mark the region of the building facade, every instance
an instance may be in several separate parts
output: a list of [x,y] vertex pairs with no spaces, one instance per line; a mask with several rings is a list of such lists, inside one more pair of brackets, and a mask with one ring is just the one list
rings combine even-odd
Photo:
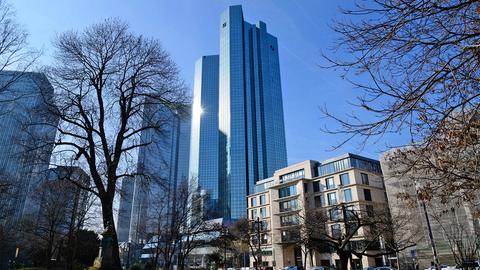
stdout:
[[[375,210],[383,210],[388,208],[379,161],[351,154],[347,154],[339,157],[321,162],[308,160],[276,171],[273,177],[257,182],[254,193],[248,196],[248,218],[253,222],[261,222],[260,247],[262,251],[261,262],[263,266],[273,266],[281,268],[291,265],[311,267],[316,266],[339,266],[339,258],[336,253],[329,252],[321,253],[314,251],[311,257],[305,255],[305,248],[297,238],[301,227],[305,222],[305,213],[310,209],[321,209],[328,214],[328,219],[320,226],[325,226],[327,234],[332,237],[347,230],[338,217],[340,209],[350,209],[359,213],[366,213]],[[364,256],[360,258],[353,256],[353,261],[356,269],[361,269],[368,266],[378,266],[386,264],[381,256],[375,257]],[[361,227],[352,238],[352,242],[365,241],[368,229]],[[255,259],[250,258],[251,267]],[[258,241],[253,244],[258,245]]]
[[270,177],[276,170],[287,166],[287,159],[284,126],[282,97],[277,39],[266,31],[266,23],[260,22],[255,25],[249,23],[244,20],[241,6],[231,6],[222,13],[220,21],[219,87],[219,141],[220,145],[219,154],[219,171],[221,202],[224,217],[233,219],[245,216],[246,201],[244,197],[252,192],[256,181]]
[[[403,170],[402,166],[391,161],[390,156],[396,153],[396,148],[384,153],[381,158],[381,166],[384,173],[386,190],[389,202],[390,213],[395,224],[406,224],[398,236],[398,241],[408,238],[413,240],[416,245],[398,253],[398,261],[401,269],[426,269],[435,261],[433,252],[432,241],[436,251],[438,262],[442,265],[454,266],[461,261],[476,261],[479,255],[477,248],[471,249],[477,245],[480,234],[480,226],[478,218],[475,214],[476,207],[467,203],[443,202],[436,200],[424,201],[418,198],[417,189],[421,188],[421,183],[416,183],[411,179],[419,176],[410,177],[410,173],[405,173],[400,176],[395,172]],[[421,178],[428,179],[428,174],[422,174]],[[431,230],[431,238],[429,234],[429,226]]]
[[117,227],[119,242],[145,243],[150,235],[155,234],[155,223],[159,221],[159,215],[166,214],[171,205],[176,192],[177,184],[188,179],[188,172],[190,140],[190,128],[191,122],[189,108],[179,112],[164,108],[146,108],[155,121],[161,123],[161,130],[148,129],[141,133],[141,143],[149,143],[148,145],[139,149],[137,160],[135,176],[122,179],[122,184]]
[[221,212],[219,206],[219,169],[218,164],[219,160],[218,153],[219,149],[218,122],[218,69],[219,59],[218,55],[213,55],[209,56],[203,56],[197,60],[195,67],[194,96],[192,110],[192,124],[190,154],[190,168],[189,173],[192,184],[192,188],[199,190],[205,197],[203,209],[208,209],[210,213],[203,213],[202,216],[207,219],[221,216]]
[[[56,133],[56,127],[58,119],[49,114],[48,107],[44,102],[53,99],[54,89],[44,74],[27,72],[1,71],[0,76],[0,181],[8,188],[2,192],[4,196],[0,196],[0,225],[8,236],[14,235],[8,229],[15,229],[18,221],[23,218],[38,215],[39,206],[31,196],[45,177],[45,173],[48,169]],[[6,261],[13,256],[11,253],[13,244],[5,240],[0,249],[0,269],[5,266]],[[49,147],[39,147],[43,145]]]
[[[68,235],[83,227],[89,209],[90,197],[90,193],[86,190],[74,184],[75,183],[82,186],[90,186],[90,176],[81,168],[77,166],[58,166],[47,170],[47,178],[42,183],[37,191],[38,201],[40,208],[38,218],[38,223],[41,228],[48,228],[48,226],[57,226],[50,228],[60,235]],[[52,215],[52,213],[60,213],[63,215]]]

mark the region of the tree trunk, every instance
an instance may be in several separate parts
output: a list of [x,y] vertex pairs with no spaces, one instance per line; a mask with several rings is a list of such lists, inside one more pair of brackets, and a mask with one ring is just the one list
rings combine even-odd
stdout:
[[339,267],[337,266],[340,270],[348,270],[348,263],[350,256],[350,252],[342,251],[337,251],[337,255],[339,256],[340,261],[340,265]]
[[[102,260],[102,265],[101,270],[118,270],[122,269],[120,261],[118,241],[117,235],[114,224],[113,207],[113,200],[101,198],[102,204],[102,208],[103,224],[106,231],[111,237],[111,246],[110,250],[111,254],[103,254],[111,258],[111,261],[104,264]],[[102,250],[103,253],[107,250]]]
[[313,249],[309,249],[310,262],[310,266],[313,267],[314,267],[313,262]]

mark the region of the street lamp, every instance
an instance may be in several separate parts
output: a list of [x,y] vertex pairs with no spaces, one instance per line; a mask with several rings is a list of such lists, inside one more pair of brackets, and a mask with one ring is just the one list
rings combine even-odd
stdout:
[[127,243],[127,256],[126,265],[126,269],[129,269],[130,265],[130,257],[131,243],[129,240]]
[[[441,270],[438,256],[435,242],[434,240],[432,231],[430,221],[427,210],[425,201],[422,199],[420,199],[420,203],[423,209],[423,211],[425,216],[428,232],[429,238],[432,248],[434,262],[435,268],[437,270]],[[415,191],[417,196],[417,200],[419,197],[419,192],[418,188],[419,184],[415,179]]]
[[257,236],[258,243],[257,258],[257,262],[256,269],[259,269],[259,264],[260,266],[262,261],[261,240],[261,235],[262,225],[263,225],[261,220],[260,222],[260,217],[257,216],[257,218],[254,222],[255,227]]

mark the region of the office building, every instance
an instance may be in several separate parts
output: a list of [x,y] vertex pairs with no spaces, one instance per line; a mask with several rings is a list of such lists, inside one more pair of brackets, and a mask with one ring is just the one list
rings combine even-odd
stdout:
[[[305,220],[305,213],[310,209],[318,209],[328,213],[328,220],[322,223],[319,221],[318,226],[325,226],[327,235],[334,238],[336,234],[343,234],[347,229],[339,217],[340,209],[349,209],[359,215],[377,210],[381,211],[388,208],[379,161],[352,154],[346,154],[341,156],[320,162],[309,160],[277,170],[272,177],[257,182],[254,189],[254,193],[248,196],[248,217],[252,223],[256,221],[261,222],[260,245],[262,253],[261,260],[262,266],[274,266],[278,269],[288,266],[303,266],[306,259],[306,267],[339,265],[339,258],[337,254],[328,252],[322,253],[314,251],[312,256],[307,256],[301,251],[305,249],[294,236],[298,236]],[[381,256],[375,257],[364,256],[360,258],[353,256],[353,264],[357,270],[369,266],[380,266],[385,264],[384,260]],[[360,227],[350,241],[354,243],[360,243],[368,238],[368,230],[364,227]],[[252,237],[254,246],[258,246],[257,237]],[[252,257],[250,262],[253,267],[254,260]],[[368,252],[375,254],[374,250]]]
[[[391,156],[397,154],[399,149],[393,149],[384,153],[381,158],[381,166],[384,173],[386,190],[389,202],[389,206],[393,221],[396,227],[400,227],[404,223],[402,232],[398,234],[398,241],[405,239],[411,239],[416,245],[398,253],[399,267],[403,269],[424,269],[430,267],[434,259],[432,241],[436,251],[438,260],[441,265],[447,265],[454,266],[462,260],[467,261],[475,261],[478,257],[477,249],[480,232],[480,225],[476,212],[478,201],[475,206],[466,202],[458,203],[454,201],[448,202],[443,202],[435,198],[428,201],[423,201],[416,196],[423,183],[416,183],[413,179],[429,179],[428,173],[418,171],[414,173],[422,175],[412,175],[413,172],[404,173],[404,166],[391,160]],[[429,231],[430,226],[431,238]]]
[[155,121],[161,124],[159,129],[148,129],[142,132],[140,140],[144,143],[150,143],[146,146],[139,148],[136,167],[136,176],[122,179],[122,184],[117,227],[120,242],[130,241],[134,243],[144,243],[155,231],[154,223],[158,222],[160,213],[166,215],[175,195],[177,184],[188,179],[188,172],[190,140],[190,128],[191,124],[190,113],[190,107],[177,111],[163,107],[154,106],[146,108],[146,115],[152,115],[151,119],[144,121]]
[[199,208],[202,210],[208,210],[208,213],[202,213],[201,216],[208,219],[220,216],[221,212],[219,208],[219,180],[218,153],[219,149],[218,122],[218,67],[219,59],[218,55],[212,55],[210,56],[203,56],[196,62],[195,69],[194,94],[192,110],[192,125],[190,155],[190,179],[192,184],[192,188],[197,190],[204,195],[204,206]]
[[[259,22],[255,25],[249,23],[244,20],[241,6],[230,6],[221,15],[219,27],[220,31],[220,51],[218,56],[204,56],[197,62],[195,78],[194,125],[192,137],[191,174],[198,178],[198,186],[210,200],[206,205],[214,208],[214,217],[233,219],[245,217],[246,202],[245,197],[252,192],[256,181],[269,177],[277,170],[286,166],[287,161],[279,64],[278,46],[276,37],[268,33],[264,22]],[[218,141],[218,154],[213,153]],[[218,117],[218,127],[214,122]],[[218,172],[214,171],[218,165]]]
[[58,235],[67,235],[83,227],[89,206],[89,199],[91,194],[87,190],[79,188],[79,185],[87,187],[91,185],[90,181],[90,177],[82,168],[75,166],[58,166],[53,168],[48,169],[46,179],[41,184],[34,197],[38,199],[38,203],[40,207],[38,218],[38,224],[39,228],[49,228]]
[[[48,168],[52,151],[52,145],[48,142],[54,142],[58,119],[49,115],[44,100],[51,100],[55,91],[44,74],[28,72],[2,71],[0,75],[0,181],[7,184],[7,190],[3,190],[0,199],[0,227],[4,228],[4,234],[11,237],[14,233],[8,230],[17,228],[16,224],[22,218],[29,216],[34,216],[38,214],[39,207],[30,196],[44,178],[44,173]],[[6,249],[11,252],[10,242],[3,241],[0,253]],[[7,255],[2,253],[0,256],[1,268],[11,254]],[[38,147],[47,145],[49,147]]]

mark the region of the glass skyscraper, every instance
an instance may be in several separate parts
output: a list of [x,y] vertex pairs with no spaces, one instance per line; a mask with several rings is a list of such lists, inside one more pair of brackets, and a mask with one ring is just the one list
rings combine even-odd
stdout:
[[[220,21],[220,56],[202,57],[197,63],[195,77],[195,92],[193,130],[192,136],[191,173],[197,173],[199,187],[214,199],[218,201],[219,216],[229,219],[236,219],[246,216],[246,196],[252,192],[256,181],[272,176],[276,170],[287,166],[287,159],[285,137],[277,39],[266,31],[266,23],[260,22],[254,25],[244,21],[242,6],[231,6],[222,13]],[[218,164],[212,152],[217,146],[213,143],[218,139]],[[212,123],[218,116],[218,131]],[[218,84],[215,84],[217,64],[218,58]],[[211,112],[218,102],[218,109],[214,116]],[[216,166],[218,166],[218,176],[212,169]],[[216,87],[218,87],[218,100],[217,96]]]
[[203,56],[197,60],[195,67],[194,94],[192,110],[192,126],[190,156],[190,179],[192,183],[192,188],[199,190],[204,196],[204,205],[203,209],[209,209],[208,213],[201,214],[210,218],[215,218],[220,216],[218,201],[219,197],[218,156],[218,80],[219,72],[218,68],[219,60],[219,55],[212,55],[210,56]]
[[267,32],[266,25],[263,21],[253,25],[243,20],[242,6],[231,6],[221,14],[220,27],[219,90],[220,170],[221,191],[224,213],[225,217],[236,218],[246,215],[246,195],[252,193],[255,182],[273,175],[275,170],[287,166],[287,159],[284,126],[282,96],[280,78],[278,48],[277,39]]
[[147,121],[155,121],[162,124],[160,130],[148,129],[142,132],[140,139],[142,143],[149,143],[148,145],[139,149],[136,170],[138,175],[122,179],[122,185],[117,226],[119,241],[123,242],[127,241],[140,242],[148,241],[147,236],[155,233],[152,223],[158,222],[158,213],[169,210],[170,205],[165,205],[172,201],[178,182],[187,180],[189,164],[190,130],[191,121],[188,108],[183,113],[162,107],[147,107],[145,114],[153,116]]
[[[54,90],[50,83],[44,74],[31,72],[1,71],[0,76],[0,180],[7,180],[9,188],[8,196],[0,198],[0,204],[6,207],[1,209],[12,222],[26,215],[37,215],[38,205],[33,202],[30,196],[45,177],[45,173],[49,166],[55,138],[58,119],[49,114],[49,109],[44,101],[53,98]],[[40,147],[47,144],[49,147]]]
[[47,106],[44,101],[51,101],[54,94],[54,89],[44,74],[31,72],[1,71],[0,76],[0,182],[6,188],[0,196],[0,228],[5,236],[10,236],[3,241],[0,247],[0,269],[7,267],[8,260],[14,257],[15,247],[15,235],[18,221],[27,217],[35,222],[41,208],[33,195],[45,179],[49,166],[55,138],[58,119],[50,114]]

